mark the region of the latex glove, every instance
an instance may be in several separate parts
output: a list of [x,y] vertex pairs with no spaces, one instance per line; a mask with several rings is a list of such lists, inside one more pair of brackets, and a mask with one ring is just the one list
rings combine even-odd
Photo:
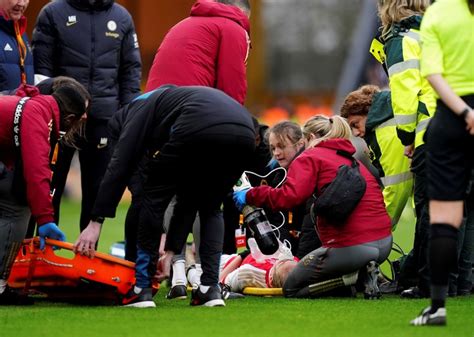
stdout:
[[98,222],[94,221],[90,221],[87,227],[81,233],[79,237],[73,246],[74,253],[79,253],[88,257],[93,258],[95,254],[95,250],[96,244],[99,238],[102,225]]
[[233,194],[233,199],[237,208],[241,211],[243,211],[242,210],[246,204],[246,195],[250,188],[246,188],[238,191],[235,191]]
[[65,241],[66,239],[65,235],[64,234],[55,223],[51,222],[41,225],[38,230],[40,238],[40,249],[44,251],[45,245],[45,239],[46,237],[52,239],[61,241]]

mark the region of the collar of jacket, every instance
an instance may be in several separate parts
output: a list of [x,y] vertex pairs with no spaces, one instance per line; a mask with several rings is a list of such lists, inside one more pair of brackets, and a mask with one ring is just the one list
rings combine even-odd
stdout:
[[191,9],[191,16],[212,17],[223,17],[231,20],[235,22],[245,29],[250,36],[250,22],[246,14],[239,8],[235,6],[231,5],[224,4],[211,1],[197,1]]
[[375,128],[393,117],[393,112],[391,100],[391,91],[385,90],[374,94],[370,108],[367,115],[366,126],[366,134],[373,131]]
[[390,32],[387,37],[386,37],[384,42],[385,42],[394,37],[399,36],[399,34],[403,32],[407,32],[411,29],[415,29],[419,30],[422,18],[422,16],[420,15],[414,15],[412,16],[407,18],[400,21],[401,22],[395,23],[393,24]]
[[347,152],[352,155],[356,152],[356,150],[349,139],[337,138],[332,138],[321,142],[316,145],[315,148],[326,148],[334,150],[341,150]]
[[[0,11],[0,29],[14,36],[15,35],[14,22],[13,20],[9,19],[6,18],[6,16],[3,11]],[[25,16],[22,16],[18,22],[19,24],[20,29],[20,33],[23,34],[26,30],[27,24],[27,20]]]
[[66,2],[76,9],[83,11],[88,11],[92,10],[101,11],[106,9],[110,7],[114,4],[114,0],[98,0],[94,1],[86,0],[66,0]]

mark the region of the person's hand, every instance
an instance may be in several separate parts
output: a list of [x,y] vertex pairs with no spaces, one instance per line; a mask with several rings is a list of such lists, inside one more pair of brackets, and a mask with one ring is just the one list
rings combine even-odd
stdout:
[[155,273],[155,278],[160,282],[170,277],[170,272],[171,268],[172,260],[175,254],[171,251],[166,251],[159,259],[158,261],[156,275]]
[[74,252],[83,255],[93,258],[95,254],[95,247],[97,242],[100,235],[101,227],[101,223],[94,221],[90,221],[88,225],[85,230],[81,232],[80,236],[74,244],[73,247]]
[[242,210],[246,204],[246,195],[250,188],[247,188],[239,191],[235,191],[233,194],[233,199],[237,208],[241,211],[243,211]]
[[473,134],[474,136],[474,108],[473,110],[472,108],[466,116],[465,120],[467,125],[466,128],[472,136]]
[[45,245],[45,239],[46,237],[52,239],[61,241],[65,241],[66,239],[65,235],[64,234],[54,222],[50,222],[39,226],[38,230],[40,238],[40,249],[44,251]]
[[160,241],[159,252],[159,256],[161,256],[165,254],[166,235],[166,233],[163,233],[161,236]]
[[413,157],[414,149],[414,144],[410,144],[412,145],[405,146],[404,153],[405,156],[411,159]]

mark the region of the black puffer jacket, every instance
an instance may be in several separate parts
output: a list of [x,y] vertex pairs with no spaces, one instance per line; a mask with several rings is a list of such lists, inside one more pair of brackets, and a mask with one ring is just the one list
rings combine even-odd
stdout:
[[47,4],[40,13],[33,34],[32,44],[34,56],[35,70],[37,74],[53,77],[61,75],[73,77],[86,86],[92,97],[91,116],[98,119],[107,119],[123,105],[128,103],[140,93],[141,63],[137,38],[132,18],[126,9],[110,0],[93,1],[83,0],[59,0]]

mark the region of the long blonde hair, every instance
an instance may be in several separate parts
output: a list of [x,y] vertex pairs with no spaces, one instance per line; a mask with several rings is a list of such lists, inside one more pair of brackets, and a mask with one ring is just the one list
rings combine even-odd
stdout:
[[381,28],[382,32],[382,39],[385,39],[389,33],[393,25],[394,24],[414,15],[423,15],[426,10],[430,4],[430,0],[379,0],[378,9],[378,14],[380,18],[382,24]]
[[[328,117],[323,115],[316,115],[311,118],[304,124],[303,129],[303,134],[308,141],[308,148],[313,147],[317,144],[323,141],[330,139],[337,138],[350,139],[351,134],[351,130],[349,125],[343,117],[337,116]],[[311,139],[312,134],[316,139]]]

